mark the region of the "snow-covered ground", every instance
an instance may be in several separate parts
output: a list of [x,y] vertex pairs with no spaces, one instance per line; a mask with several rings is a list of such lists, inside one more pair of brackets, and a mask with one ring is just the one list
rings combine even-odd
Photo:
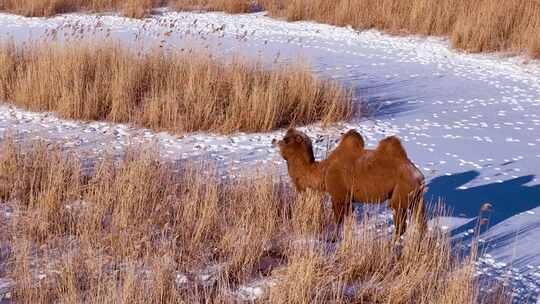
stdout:
[[[288,63],[299,59],[307,61],[321,77],[335,79],[356,89],[356,101],[363,101],[371,115],[368,119],[358,117],[349,122],[325,128],[316,125],[303,128],[313,138],[318,138],[317,153],[321,157],[344,130],[355,128],[364,135],[371,147],[384,136],[397,134],[405,144],[411,159],[422,169],[429,182],[428,199],[443,199],[453,210],[455,216],[444,219],[443,229],[453,230],[457,238],[471,236],[481,206],[488,202],[494,207],[486,215],[489,220],[489,229],[484,229],[481,238],[484,254],[479,262],[481,274],[496,279],[505,280],[515,288],[517,302],[535,302],[540,292],[540,92],[540,63],[517,57],[463,54],[449,48],[446,41],[438,38],[394,37],[374,31],[355,32],[351,29],[306,22],[290,23],[269,18],[262,13],[243,15],[229,15],[218,13],[176,13],[164,11],[158,15],[141,21],[114,16],[64,15],[49,19],[29,18],[0,14],[0,39],[18,42],[56,38],[62,40],[88,39],[101,43],[106,39],[119,40],[123,43],[190,52],[194,49],[207,48],[226,58],[237,54],[266,63]],[[20,137],[30,138],[39,137],[68,142],[66,147],[92,156],[105,149],[121,154],[126,145],[135,142],[158,142],[163,157],[171,160],[212,158],[229,171],[250,166],[269,164],[284,169],[285,165],[270,144],[272,139],[281,135],[282,131],[263,134],[238,134],[227,136],[200,133],[178,136],[104,123],[85,123],[62,120],[50,114],[26,112],[6,105],[0,105],[0,131],[12,130]]]

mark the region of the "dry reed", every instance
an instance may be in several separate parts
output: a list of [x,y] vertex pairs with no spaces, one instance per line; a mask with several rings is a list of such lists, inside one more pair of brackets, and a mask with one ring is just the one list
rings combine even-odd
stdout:
[[177,10],[195,10],[218,11],[222,11],[230,13],[247,13],[251,11],[252,5],[251,1],[241,0],[178,0],[174,1],[170,1],[169,4],[171,7]]
[[473,52],[512,51],[527,50],[532,57],[540,57],[540,2],[536,0],[526,0],[522,1],[504,0],[500,1],[490,0],[341,0],[334,1],[318,0],[262,0],[263,4],[273,15],[285,17],[290,20],[312,20],[342,26],[349,25],[358,29],[365,29],[376,28],[394,33],[434,35],[449,36],[455,47]]
[[161,0],[0,0],[0,10],[4,10],[18,14],[31,17],[51,16],[62,13],[84,10],[95,12],[111,10],[121,10],[124,16],[136,18],[141,18],[147,15],[153,7],[165,5],[167,1]]
[[420,238],[412,228],[401,246],[395,246],[385,224],[365,214],[359,223],[354,217],[347,220],[342,240],[336,243],[326,242],[325,232],[331,220],[331,213],[321,202],[321,197],[312,193],[296,197],[284,183],[276,182],[272,175],[222,182],[210,166],[198,167],[187,164],[178,169],[157,161],[153,150],[132,150],[117,165],[108,157],[83,174],[79,160],[73,155],[41,142],[15,143],[8,138],[0,149],[0,173],[3,183],[1,204],[12,207],[5,234],[12,253],[4,266],[8,275],[17,282],[13,295],[17,303],[81,302],[90,303],[231,303],[242,299],[241,286],[256,281],[267,281],[259,302],[270,303],[475,303],[479,300],[473,257],[458,259],[452,256],[449,240],[446,235],[433,231]]
[[[522,1],[504,0],[500,1],[490,0],[339,0],[334,1],[320,0],[257,0],[257,5],[271,12],[274,16],[285,17],[290,20],[312,20],[341,26],[350,25],[358,29],[376,28],[394,33],[436,35],[449,36],[455,47],[474,52],[509,51],[528,50],[530,57],[540,57],[540,2],[536,0],[526,0]],[[241,13],[250,12],[253,2],[245,0],[131,0],[127,1],[111,0],[0,0],[0,9],[28,16],[48,16],[64,12],[84,9],[94,11],[100,11],[110,9],[121,9],[126,16],[137,17],[145,16],[153,7],[167,5],[179,10],[217,10],[232,13]]]
[[45,44],[17,48],[9,45],[0,46],[0,98],[21,107],[34,111],[52,111],[65,118],[87,120],[103,120],[119,123],[130,123],[157,130],[166,130],[178,133],[194,131],[214,131],[224,133],[239,131],[267,131],[282,127],[320,122],[325,124],[349,118],[352,112],[352,95],[334,82],[318,80],[305,65],[297,64],[291,66],[268,69],[257,63],[248,63],[237,59],[226,63],[203,54],[183,53],[173,54],[157,51],[136,54],[124,48],[116,46],[95,47],[91,46]]
[[141,18],[147,16],[153,8],[168,5],[176,9],[183,10],[210,10],[225,11],[231,13],[248,13],[251,9],[251,5],[249,1],[243,0],[144,0],[0,0],[0,10],[5,10],[17,14],[28,16],[51,16],[62,13],[84,10],[95,12],[111,10],[119,10],[126,16],[136,18]]

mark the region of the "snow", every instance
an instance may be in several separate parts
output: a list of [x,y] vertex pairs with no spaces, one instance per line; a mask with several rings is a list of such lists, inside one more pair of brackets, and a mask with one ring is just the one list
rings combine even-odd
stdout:
[[11,297],[11,292],[13,288],[15,283],[12,281],[8,279],[0,278],[0,303],[3,303],[3,299],[9,300]]
[[[440,221],[441,228],[452,232],[455,237],[471,238],[478,218],[487,220],[488,228],[483,228],[480,236],[484,243],[483,256],[479,261],[480,271],[487,276],[500,278],[509,277],[519,300],[536,301],[540,287],[540,192],[540,63],[520,56],[508,57],[468,54],[452,50],[444,38],[394,37],[375,31],[356,32],[350,29],[308,22],[290,23],[269,18],[262,13],[239,15],[216,13],[177,13],[164,10],[159,15],[143,20],[135,20],[112,15],[63,15],[48,19],[26,18],[0,13],[0,39],[21,42],[54,37],[60,40],[119,40],[126,44],[188,52],[192,49],[207,48],[225,59],[237,54],[266,63],[286,64],[300,59],[310,63],[314,71],[325,78],[334,79],[356,89],[355,100],[365,102],[369,118],[356,117],[350,122],[336,124],[328,128],[314,125],[303,128],[312,138],[322,139],[315,144],[317,157],[323,157],[342,132],[354,127],[364,135],[368,146],[373,147],[382,137],[395,134],[401,138],[412,160],[422,169],[428,180],[427,198],[436,201],[442,198],[453,210],[453,215]],[[162,157],[170,161],[215,159],[222,173],[269,164],[284,173],[285,164],[271,145],[271,140],[282,135],[283,131],[260,134],[237,134],[230,136],[200,133],[177,135],[99,122],[86,123],[62,120],[48,113],[32,113],[6,105],[0,105],[0,134],[12,129],[17,137],[44,138],[66,143],[65,148],[91,157],[108,150],[120,156],[129,143],[157,143]],[[479,213],[485,202],[492,205],[491,210]]]
[[276,285],[277,282],[273,279],[269,278],[261,278],[248,283],[249,284],[242,285],[237,289],[235,293],[240,300],[247,301],[254,301],[262,297],[268,289]]

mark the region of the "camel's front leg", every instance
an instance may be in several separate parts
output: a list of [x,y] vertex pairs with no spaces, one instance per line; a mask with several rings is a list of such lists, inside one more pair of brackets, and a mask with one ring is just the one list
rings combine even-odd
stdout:
[[346,205],[348,205],[345,200],[334,200],[333,198],[332,202],[332,206],[335,224],[339,226],[343,225],[344,220],[346,216],[350,213],[349,210],[350,208]]
[[333,239],[338,239],[340,230],[343,228],[344,221],[347,216],[351,214],[352,208],[352,204],[350,198],[346,197],[332,196],[332,209],[334,217],[335,226]]

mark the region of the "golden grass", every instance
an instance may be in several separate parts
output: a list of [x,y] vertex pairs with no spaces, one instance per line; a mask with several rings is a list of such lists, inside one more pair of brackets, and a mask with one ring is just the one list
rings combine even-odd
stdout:
[[17,14],[33,17],[51,16],[62,13],[84,10],[95,11],[120,10],[126,16],[136,18],[141,18],[147,15],[152,8],[164,5],[168,2],[164,0],[0,0],[0,10],[5,10]]
[[67,0],[45,0],[41,1],[25,0],[2,0],[0,3],[0,9],[8,11],[13,13],[22,15],[27,16],[50,16],[55,14],[67,12],[75,9],[75,2]]
[[84,10],[95,11],[119,10],[125,16],[136,18],[141,18],[147,16],[153,8],[168,5],[176,9],[183,10],[214,10],[223,11],[231,13],[246,13],[250,11],[251,5],[249,1],[243,0],[0,0],[0,10],[5,10],[17,14],[28,16],[51,16],[62,13]]
[[[540,1],[536,0],[515,1],[511,0],[341,0],[330,1],[323,0],[257,0],[255,4],[269,11],[275,16],[284,17],[290,20],[313,20],[340,26],[350,25],[358,29],[376,28],[394,33],[449,36],[455,47],[474,52],[509,51],[527,50],[531,57],[540,59]],[[94,11],[117,9],[122,11],[127,16],[139,18],[145,16],[154,7],[168,5],[178,10],[214,10],[232,13],[245,13],[251,10],[252,2],[245,0],[133,0],[122,1],[118,0],[0,0],[0,9],[27,16],[50,16],[55,14],[83,9]]]
[[474,256],[459,260],[452,256],[448,236],[438,232],[429,232],[421,239],[412,228],[400,248],[394,244],[383,223],[378,232],[374,224],[377,218],[365,215],[359,223],[353,217],[347,220],[342,241],[333,244],[326,241],[326,231],[332,220],[330,210],[324,207],[319,196],[311,194],[296,197],[287,185],[269,175],[222,182],[210,166],[199,167],[186,164],[179,170],[157,160],[153,150],[132,150],[117,164],[108,156],[83,173],[80,161],[73,155],[39,142],[15,143],[9,139],[2,144],[0,151],[1,204],[14,208],[10,219],[0,219],[8,222],[5,235],[12,254],[4,266],[7,274],[17,282],[13,295],[15,303],[230,303],[238,300],[237,288],[256,279],[270,278],[272,282],[259,302],[267,303],[475,303],[479,300],[477,282],[474,276]]
[[61,45],[49,44],[17,48],[9,45],[0,47],[0,98],[21,107],[34,111],[52,111],[67,119],[104,120],[119,123],[130,123],[157,130],[166,130],[178,133],[194,131],[214,131],[224,133],[239,131],[267,131],[282,127],[320,122],[325,124],[349,118],[352,111],[352,95],[333,82],[317,80],[306,66],[298,64],[286,67],[278,67],[268,70],[258,63],[250,64],[238,59],[226,63],[206,55],[189,53],[170,54],[160,51],[151,51],[146,54],[135,53],[117,46],[96,47],[83,45]]
[[197,10],[222,11],[230,13],[247,13],[251,11],[251,1],[241,0],[178,0],[174,1],[170,1],[169,4],[172,8],[179,10]]
[[341,26],[350,25],[358,29],[365,29],[376,28],[394,33],[436,35],[449,36],[455,47],[474,52],[484,52],[514,50],[512,51],[528,50],[530,55],[534,57],[540,56],[540,2],[536,0],[515,1],[511,0],[396,0],[338,0],[334,1],[318,0],[262,0],[263,4],[273,15],[285,17],[290,20],[312,20]]

